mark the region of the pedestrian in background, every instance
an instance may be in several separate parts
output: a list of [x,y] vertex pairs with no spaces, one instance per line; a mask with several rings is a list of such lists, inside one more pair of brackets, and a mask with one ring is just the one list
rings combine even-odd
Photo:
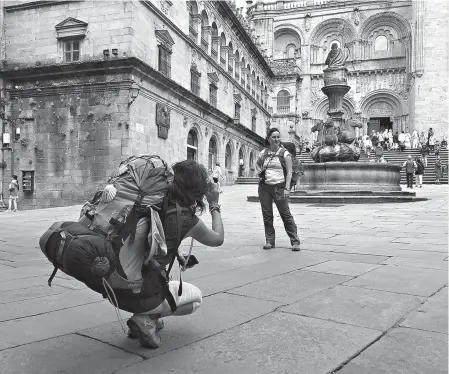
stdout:
[[422,183],[423,177],[425,170],[425,166],[422,157],[418,157],[416,160],[416,163],[417,167],[415,171],[416,187],[417,188],[422,188]]
[[422,146],[421,151],[421,155],[424,161],[424,164],[426,168],[427,166],[427,160],[429,152],[429,149],[425,143],[423,143]]
[[406,149],[411,149],[411,137],[409,132],[408,131],[405,133],[405,137],[404,144]]
[[[297,233],[297,227],[289,208],[289,204],[288,200],[289,196],[292,173],[292,159],[290,153],[281,146],[280,133],[277,128],[271,128],[268,132],[265,142],[266,148],[262,150],[256,163],[256,169],[259,176],[259,184],[258,193],[261,206],[264,225],[266,242],[263,248],[267,250],[275,247],[275,230],[273,224],[274,217],[273,212],[273,202],[275,203],[284,225],[285,230],[290,239],[293,251],[300,251],[300,240]],[[286,166],[284,171],[283,163]]]
[[435,162],[435,167],[434,165],[435,171],[436,184],[440,184],[440,179],[442,178],[443,174],[443,168],[440,156],[437,156]]
[[212,176],[213,182],[217,184],[218,186],[219,193],[220,193],[224,192],[221,190],[219,179],[220,178],[224,179],[224,178],[221,171],[220,163],[218,161],[212,173]]
[[[12,211],[17,212],[18,208],[18,200],[19,184],[17,175],[13,175],[11,181],[9,185],[9,203],[7,212],[11,212]],[[14,211],[13,209],[14,206]]]
[[402,166],[406,168],[406,170],[407,188],[413,188],[413,179],[414,173],[417,168],[417,165],[415,161],[414,162],[411,155],[409,155],[406,160]]
[[414,129],[412,135],[412,148],[418,148],[419,137],[418,132],[416,129]]

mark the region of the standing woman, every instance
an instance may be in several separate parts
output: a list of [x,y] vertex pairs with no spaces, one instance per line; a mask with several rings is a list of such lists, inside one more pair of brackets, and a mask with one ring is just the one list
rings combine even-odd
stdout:
[[[262,249],[270,249],[275,247],[275,230],[273,226],[273,202],[274,202],[283,221],[286,232],[290,239],[293,251],[300,251],[300,240],[297,234],[297,227],[289,209],[288,200],[290,189],[290,185],[292,174],[292,161],[290,153],[281,146],[280,135],[278,128],[271,128],[268,132],[265,142],[266,148],[262,150],[256,163],[256,170],[260,178],[258,192],[261,205],[265,231],[266,243]],[[282,163],[286,164],[284,169]]]
[[13,175],[11,181],[9,185],[9,191],[10,195],[9,198],[9,203],[7,212],[11,212],[12,211],[17,212],[18,206],[18,193],[20,188],[19,187],[18,179],[17,175]]
[[423,160],[421,156],[416,159],[417,169],[415,170],[416,188],[422,188],[422,183],[423,177],[425,170],[425,165]]

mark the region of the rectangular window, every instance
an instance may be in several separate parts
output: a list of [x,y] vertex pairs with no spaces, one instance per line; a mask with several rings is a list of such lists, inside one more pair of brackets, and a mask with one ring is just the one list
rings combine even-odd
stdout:
[[163,46],[159,45],[159,65],[158,70],[165,76],[170,78],[171,74],[171,52],[169,51],[165,48]]
[[191,92],[198,96],[200,95],[200,77],[199,73],[193,70],[191,70]]
[[210,87],[210,104],[215,107],[217,107],[217,87],[215,85],[211,84],[209,87]]
[[80,57],[80,41],[78,40],[70,40],[64,42],[64,62],[74,62],[79,61]]
[[254,115],[252,118],[252,131],[255,132],[256,132],[256,118]]
[[236,103],[235,106],[235,114],[234,118],[238,120],[240,119],[240,108],[241,108],[240,104]]

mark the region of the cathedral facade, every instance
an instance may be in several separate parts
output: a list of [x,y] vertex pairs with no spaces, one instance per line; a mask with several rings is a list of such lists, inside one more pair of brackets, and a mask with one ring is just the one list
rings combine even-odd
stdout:
[[426,133],[429,127],[433,128],[438,138],[447,138],[448,128],[448,60],[447,41],[449,37],[447,19],[449,12],[448,3],[443,1],[374,1],[305,0],[301,1],[259,1],[249,7],[249,16],[263,52],[276,74],[272,81],[271,95],[273,111],[272,123],[281,128],[284,134],[292,128],[304,138],[308,138],[313,124],[326,116],[328,108],[327,97],[322,93],[324,64],[333,42],[347,52],[348,84],[352,87],[344,98],[343,109],[345,118],[361,118],[364,123],[363,133],[391,129],[395,132],[419,130]]

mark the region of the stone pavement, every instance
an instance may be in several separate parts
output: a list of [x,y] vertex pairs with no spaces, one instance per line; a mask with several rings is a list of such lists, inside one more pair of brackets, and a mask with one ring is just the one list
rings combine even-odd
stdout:
[[[204,294],[202,307],[192,316],[167,318],[165,328],[162,332],[163,346],[156,350],[142,349],[137,342],[127,339],[121,329],[112,306],[80,283],[62,274],[57,275],[50,289],[46,283],[52,269],[37,246],[38,238],[54,221],[76,219],[80,207],[69,207],[0,214],[0,370],[1,374],[102,373],[132,374],[145,373],[338,373],[342,374],[379,373],[447,373],[447,346],[448,336],[447,241],[448,235],[447,186],[427,186],[417,191],[418,196],[427,196],[431,200],[406,204],[344,205],[293,204],[291,208],[298,224],[302,241],[302,252],[292,253],[280,220],[276,215],[277,249],[267,251],[260,249],[264,242],[262,219],[259,204],[246,202],[246,196],[255,193],[256,185],[226,187],[221,200],[226,233],[224,245],[218,249],[196,245],[194,252],[201,263],[184,274],[183,279],[198,286]],[[209,214],[202,217],[209,223]]]

